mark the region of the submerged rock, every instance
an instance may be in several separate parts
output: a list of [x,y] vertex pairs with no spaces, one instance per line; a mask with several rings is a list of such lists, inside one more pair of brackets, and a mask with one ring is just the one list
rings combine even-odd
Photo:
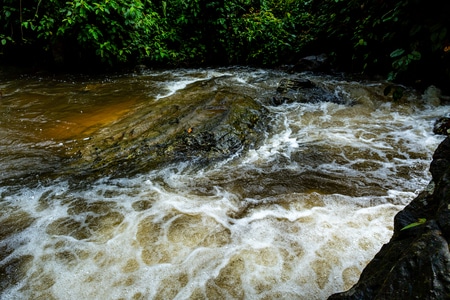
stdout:
[[449,249],[450,229],[450,138],[448,137],[440,145],[434,153],[430,169],[433,178],[428,188],[417,197],[403,210],[396,215],[394,222],[394,233],[389,243],[384,245],[378,253],[363,271],[358,282],[348,291],[330,296],[329,300],[345,299],[450,299],[450,253]]
[[97,174],[116,176],[124,174],[128,175],[153,169],[165,164],[169,164],[177,162],[193,162],[203,164],[230,157],[246,149],[257,147],[267,130],[267,113],[263,105],[251,97],[229,90],[225,87],[217,85],[214,79],[191,84],[181,92],[159,100],[151,100],[148,106],[142,107],[125,118],[91,139],[82,148],[72,152],[71,167],[84,170],[82,176]]

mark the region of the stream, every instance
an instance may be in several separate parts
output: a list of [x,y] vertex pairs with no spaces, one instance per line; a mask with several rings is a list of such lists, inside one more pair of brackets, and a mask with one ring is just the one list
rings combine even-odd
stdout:
[[[394,216],[427,186],[431,178],[428,170],[434,150],[445,137],[432,134],[434,121],[449,111],[450,106],[438,105],[433,94],[407,90],[399,102],[382,94],[387,82],[354,80],[341,75],[293,74],[278,70],[231,67],[211,69],[146,70],[142,72],[100,76],[68,75],[34,75],[10,76],[0,71],[0,268],[0,299],[325,299],[332,294],[348,289],[357,281],[362,270],[392,235]],[[152,132],[152,137],[170,132],[171,122],[153,129],[149,124],[156,118],[170,120],[171,109],[165,109],[181,98],[196,92],[195,88],[203,88],[204,92],[229,91],[254,99],[264,107],[268,128],[258,142],[219,159],[198,163],[188,159],[141,166],[151,160],[145,155],[135,158],[138,153],[124,137],[116,144],[102,143],[105,152],[130,163],[99,167],[93,175],[85,176],[93,166],[82,159],[96,161],[92,149],[110,137],[134,127],[132,132]],[[300,77],[308,79],[340,101],[290,101],[276,105],[270,104],[281,79]],[[187,129],[187,134],[196,129],[188,118],[172,122]]]

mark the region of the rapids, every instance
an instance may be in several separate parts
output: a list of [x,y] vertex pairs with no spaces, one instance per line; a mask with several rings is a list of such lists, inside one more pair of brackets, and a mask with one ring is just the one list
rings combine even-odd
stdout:
[[[184,69],[92,77],[68,75],[11,77],[0,73],[0,184],[0,299],[325,299],[333,293],[348,289],[356,282],[363,268],[391,235],[394,215],[427,186],[430,179],[428,168],[434,150],[443,138],[432,133],[433,121],[447,113],[449,107],[437,105],[434,97],[407,90],[404,100],[396,102],[382,95],[386,82],[366,82],[306,73],[301,75],[333,93],[343,102],[288,103],[271,107],[270,101],[281,79],[300,76],[272,70],[237,68],[217,69]],[[113,178],[105,176],[92,182],[71,180],[64,168],[64,155],[77,147],[84,147],[92,139],[101,138],[112,128],[133,120],[143,108],[166,104],[164,100],[182,94],[191,83],[210,80],[261,101],[267,108],[270,119],[270,129],[261,145],[206,166],[183,162],[132,175],[124,173]]]

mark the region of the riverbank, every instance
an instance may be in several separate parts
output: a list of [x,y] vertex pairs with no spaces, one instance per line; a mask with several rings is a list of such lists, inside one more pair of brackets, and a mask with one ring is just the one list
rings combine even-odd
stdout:
[[430,168],[432,175],[432,180],[426,189],[419,194],[415,199],[396,215],[394,222],[394,233],[389,243],[385,244],[364,270],[357,284],[348,291],[344,293],[334,295],[328,299],[410,299],[414,298],[427,299],[446,299],[450,293],[450,256],[448,240],[450,236],[449,212],[450,208],[449,198],[450,158],[450,138],[446,138],[439,146],[434,153]]

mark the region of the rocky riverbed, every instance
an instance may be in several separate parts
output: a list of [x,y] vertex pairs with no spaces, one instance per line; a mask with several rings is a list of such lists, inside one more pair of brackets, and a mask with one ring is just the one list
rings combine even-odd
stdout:
[[[1,73],[0,134],[0,289],[1,299],[102,299],[106,298],[153,299],[277,299],[324,299],[332,294],[349,289],[357,282],[363,269],[394,233],[394,216],[425,189],[431,178],[428,169],[434,151],[444,137],[433,133],[433,124],[449,110],[436,94],[404,89],[403,99],[395,100],[385,93],[387,82],[358,80],[340,75],[289,72],[235,67],[218,69],[142,70],[136,73],[92,77],[81,75],[25,75],[14,78]],[[395,237],[413,241],[415,232],[433,226],[433,215],[417,213],[395,223]],[[426,218],[426,223],[398,233],[397,228]]]

